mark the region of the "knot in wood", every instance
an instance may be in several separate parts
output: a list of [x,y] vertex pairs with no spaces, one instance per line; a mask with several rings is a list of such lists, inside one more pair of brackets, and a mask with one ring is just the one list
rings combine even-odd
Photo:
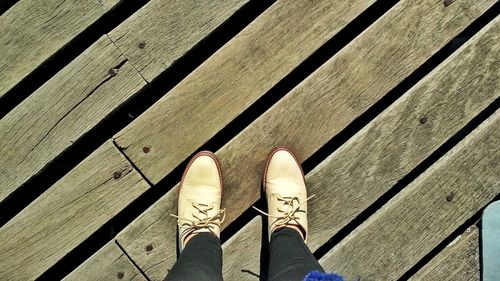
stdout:
[[444,5],[447,6],[451,5],[455,0],[444,0]]
[[446,200],[449,202],[453,200],[454,196],[454,193],[452,192],[446,196]]
[[118,72],[118,69],[116,68],[111,68],[110,70],[109,68],[108,74],[112,77],[116,76]]

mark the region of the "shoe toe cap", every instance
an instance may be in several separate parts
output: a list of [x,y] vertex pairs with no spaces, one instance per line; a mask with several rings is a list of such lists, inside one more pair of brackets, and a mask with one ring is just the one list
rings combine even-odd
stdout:
[[274,183],[282,181],[292,183],[301,186],[305,185],[304,183],[303,174],[300,165],[297,161],[292,153],[283,147],[282,149],[277,149],[272,155],[269,161],[266,174],[266,183]]
[[216,188],[222,188],[221,183],[221,177],[218,165],[214,157],[209,154],[202,154],[195,158],[192,162],[184,177],[183,182],[183,186],[210,186]]

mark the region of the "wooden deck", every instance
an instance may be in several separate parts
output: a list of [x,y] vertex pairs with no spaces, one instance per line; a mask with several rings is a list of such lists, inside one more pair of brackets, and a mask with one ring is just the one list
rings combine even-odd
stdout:
[[0,280],[162,280],[176,259],[176,221],[167,214],[176,213],[176,193],[181,172],[190,156],[202,149],[214,150],[221,160],[226,186],[222,204],[228,209],[222,232],[225,280],[259,280],[266,270],[259,264],[267,259],[260,246],[266,239],[261,216],[250,207],[264,204],[259,187],[266,153],[279,144],[291,147],[298,155],[305,169],[309,193],[317,195],[309,204],[310,234],[308,244],[327,271],[337,272],[352,280],[480,280],[478,229],[482,210],[500,195],[500,2],[493,0],[397,0],[385,1],[365,0],[269,1],[247,0],[196,1],[155,0],[143,1],[17,0],[0,15]]

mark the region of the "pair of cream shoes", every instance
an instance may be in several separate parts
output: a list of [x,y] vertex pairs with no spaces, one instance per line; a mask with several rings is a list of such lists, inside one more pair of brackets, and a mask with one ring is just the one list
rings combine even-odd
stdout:
[[[184,172],[181,182],[178,197],[178,215],[172,215],[177,218],[179,248],[181,252],[188,240],[198,233],[209,232],[220,238],[220,224],[224,221],[225,209],[221,209],[221,199],[223,191],[223,178],[219,162],[213,153],[206,151],[201,151],[192,158]],[[278,147],[271,152],[267,160],[263,178],[263,185],[266,196],[268,208],[268,213],[258,210],[260,212],[269,217],[268,222],[269,237],[275,230],[285,227],[289,227],[297,230],[305,240],[307,236],[307,195],[304,175],[301,166],[292,152],[284,147]]]

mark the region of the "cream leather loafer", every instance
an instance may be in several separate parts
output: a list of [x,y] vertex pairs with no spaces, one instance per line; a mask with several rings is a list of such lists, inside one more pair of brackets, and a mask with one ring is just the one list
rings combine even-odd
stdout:
[[222,174],[219,163],[216,157],[212,152],[207,151],[203,151],[196,154],[190,161],[184,172],[179,189],[178,200],[178,214],[173,216],[177,218],[179,240],[179,248],[182,252],[186,242],[186,238],[191,237],[197,233],[209,232],[220,238],[220,224],[224,221],[225,209],[220,209],[223,186],[223,181]]
[[268,216],[268,227],[269,239],[274,231],[283,227],[291,227],[298,228],[305,240],[307,236],[308,227],[307,222],[307,199],[308,201],[304,176],[301,166],[292,152],[288,149],[284,147],[278,147],[272,151],[268,158],[264,173],[263,184],[268,206],[268,213],[260,212]]

